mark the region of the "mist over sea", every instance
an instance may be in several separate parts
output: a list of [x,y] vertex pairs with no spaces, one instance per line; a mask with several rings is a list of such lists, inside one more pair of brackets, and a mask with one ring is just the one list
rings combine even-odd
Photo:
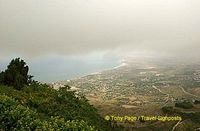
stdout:
[[[28,58],[24,59],[29,67],[30,71],[29,74],[33,75],[35,77],[32,79],[42,82],[50,83],[65,80],[72,79],[86,75],[93,73],[99,72],[104,70],[111,69],[119,65],[120,65],[120,59],[114,56],[105,56],[102,54],[90,54],[86,55],[66,56],[55,55],[39,57],[29,60]],[[0,62],[0,71],[4,71],[12,58],[12,57],[9,59],[1,59]]]

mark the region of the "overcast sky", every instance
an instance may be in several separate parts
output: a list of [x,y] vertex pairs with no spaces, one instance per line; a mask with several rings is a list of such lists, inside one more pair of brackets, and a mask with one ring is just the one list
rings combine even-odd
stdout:
[[122,57],[135,54],[135,52],[140,52],[142,54],[158,54],[176,56],[198,56],[200,51],[200,0],[0,0],[0,60],[10,59],[12,57],[22,56],[31,62],[40,59],[40,61],[51,58],[56,59],[67,58],[76,56],[80,58],[80,56],[85,58],[87,60],[93,54],[98,54],[107,60],[106,56],[116,57]]

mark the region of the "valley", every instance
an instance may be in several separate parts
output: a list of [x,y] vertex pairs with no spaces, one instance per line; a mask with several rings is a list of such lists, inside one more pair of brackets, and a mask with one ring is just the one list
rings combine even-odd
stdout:
[[[175,107],[175,103],[184,101],[184,100],[192,102],[200,100],[200,64],[194,64],[178,63],[174,62],[170,63],[169,61],[162,62],[158,61],[145,61],[145,63],[142,61],[127,61],[124,65],[114,69],[108,70],[98,73],[85,76],[77,79],[59,82],[60,85],[68,85],[78,92],[84,94],[91,104],[93,104],[99,111],[102,116],[110,115],[125,116],[163,116],[167,115],[169,116],[173,116],[178,113],[170,114],[164,114],[161,108],[171,106],[180,111],[180,112],[191,113],[191,112],[196,113],[200,112],[200,104],[195,104],[193,108],[189,109],[184,109]],[[145,122],[137,121],[133,123],[117,122],[118,125],[123,125],[129,130],[133,129],[140,130],[144,130],[150,127],[153,129],[157,129],[167,127],[166,130],[183,129],[180,125],[187,126],[191,126],[194,128],[200,127],[200,125],[193,122],[189,119],[182,118],[184,119],[181,121],[171,121],[167,122],[153,121],[149,121]]]

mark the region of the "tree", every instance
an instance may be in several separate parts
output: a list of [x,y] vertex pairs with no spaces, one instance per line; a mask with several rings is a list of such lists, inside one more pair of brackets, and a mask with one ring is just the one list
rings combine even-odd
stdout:
[[4,72],[1,72],[0,75],[0,83],[4,83]]
[[9,86],[13,86],[14,88],[19,90],[30,83],[31,79],[33,76],[28,75],[29,68],[24,61],[25,60],[20,60],[20,58],[15,58],[17,59],[14,59],[10,62],[5,71],[6,72],[1,72],[0,75],[0,81],[1,83]]

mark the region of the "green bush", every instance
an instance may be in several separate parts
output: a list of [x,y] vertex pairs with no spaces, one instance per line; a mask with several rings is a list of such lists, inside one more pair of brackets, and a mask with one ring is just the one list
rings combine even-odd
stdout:
[[200,112],[188,113],[182,112],[177,113],[179,114],[185,119],[189,119],[196,123],[200,123]]
[[179,102],[175,103],[175,107],[184,108],[185,109],[189,109],[193,108],[193,104],[189,101],[184,100],[184,101]]
[[87,131],[92,131],[96,129],[92,126],[89,126],[85,121],[81,120],[82,121],[77,120],[67,121],[66,122],[64,118],[56,117],[52,117],[48,119],[45,120],[40,118],[38,114],[27,107],[25,107],[21,105],[15,100],[12,98],[5,95],[0,95],[0,129],[8,131],[13,130],[13,131],[18,130],[22,130],[26,131],[30,130],[47,131],[51,130],[53,131],[57,131],[70,130],[74,131],[78,130]]
[[58,116],[65,119],[66,120],[77,120],[81,121],[82,120],[88,123],[88,125],[94,125],[96,129],[104,131],[105,130],[111,130],[110,122],[109,121],[105,121],[98,113],[96,108],[89,104],[87,99],[83,96],[76,93],[76,92],[72,91],[66,87],[62,88],[58,90],[55,90],[48,86],[43,84],[36,83],[32,84],[21,90],[15,90],[11,87],[5,86],[0,86],[0,94],[4,94],[18,101],[19,104],[25,107],[27,107],[38,114],[37,118],[42,119],[49,119],[52,117],[50,116],[56,117]]
[[166,113],[170,114],[174,113],[174,108],[171,106],[164,106],[166,107],[162,107],[163,114],[164,113]]

